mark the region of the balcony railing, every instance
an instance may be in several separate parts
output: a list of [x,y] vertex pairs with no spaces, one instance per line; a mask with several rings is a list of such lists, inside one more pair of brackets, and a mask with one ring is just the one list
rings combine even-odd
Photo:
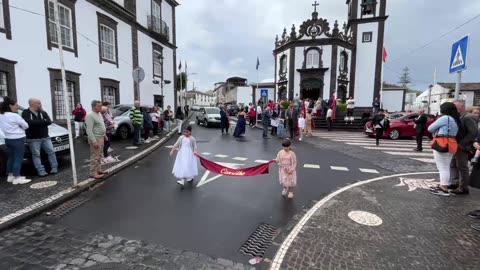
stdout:
[[169,28],[167,24],[162,20],[154,16],[148,15],[148,29],[163,36],[168,40],[169,40]]

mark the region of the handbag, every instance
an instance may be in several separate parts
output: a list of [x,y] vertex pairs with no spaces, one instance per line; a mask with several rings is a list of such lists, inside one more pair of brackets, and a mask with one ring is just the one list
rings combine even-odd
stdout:
[[[436,136],[433,139],[431,144],[431,148],[436,151],[441,153],[445,153],[449,152],[449,147],[448,138],[450,130],[449,122],[449,118],[447,115],[447,120],[448,120],[447,124],[448,128],[447,133],[447,137],[442,137],[442,139],[446,139],[444,141],[446,142],[444,146],[442,146],[439,142],[440,138]],[[436,133],[438,134],[438,129]]]

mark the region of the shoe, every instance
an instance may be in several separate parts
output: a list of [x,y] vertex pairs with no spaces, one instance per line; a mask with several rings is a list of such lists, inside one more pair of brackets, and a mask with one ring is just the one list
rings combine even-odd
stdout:
[[474,211],[467,213],[467,215],[468,217],[476,219],[480,219],[480,210],[474,210]]
[[26,184],[32,181],[29,179],[27,179],[23,177],[15,177],[15,179],[13,181],[13,185],[22,184]]
[[449,192],[444,190],[439,187],[435,189],[431,189],[430,192],[431,193],[435,195],[444,196],[450,196],[450,193]]
[[91,176],[90,177],[95,179],[98,180],[103,178],[105,176],[102,174],[99,174]]
[[293,192],[289,192],[288,194],[288,198],[291,199],[294,197]]
[[192,182],[193,180],[193,178],[189,178],[191,179],[187,179],[187,182]]
[[185,183],[184,179],[180,179],[182,180],[178,180],[177,182],[183,189],[183,187]]
[[52,168],[50,172],[50,174],[57,174],[58,172],[58,168]]
[[113,163],[111,162],[116,162],[116,158],[115,160],[112,156],[108,156],[108,157],[102,159],[102,163],[104,164]]
[[148,139],[143,142],[147,144],[151,143],[151,141],[152,140]]
[[468,195],[469,193],[469,189],[458,188],[456,189],[452,190],[449,192],[455,195]]
[[7,182],[12,183],[14,181],[15,177],[12,175],[8,175],[7,178]]
[[41,177],[45,177],[49,174],[48,173],[44,171],[37,174]]
[[77,139],[81,136],[76,136],[75,139]]
[[283,195],[281,196],[286,196],[287,194],[288,193],[286,188],[283,189],[281,194]]
[[109,148],[108,151],[108,153],[113,152],[115,150],[111,148]]
[[480,224],[476,223],[478,224],[472,224],[471,227],[476,230],[479,231],[480,231]]
[[452,184],[448,185],[448,187],[449,190],[454,190],[459,188],[459,185],[457,184]]
[[413,150],[417,152],[421,152],[424,150],[415,148]]
[[302,138],[299,138],[299,141],[302,141]]

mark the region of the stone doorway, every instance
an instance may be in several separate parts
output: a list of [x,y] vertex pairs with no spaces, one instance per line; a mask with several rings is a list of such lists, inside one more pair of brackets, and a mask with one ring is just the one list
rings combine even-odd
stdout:
[[313,79],[309,79],[302,81],[301,88],[301,92],[300,97],[303,99],[309,98],[310,99],[316,100],[321,97],[323,97],[323,81],[319,79],[315,79],[311,78]]

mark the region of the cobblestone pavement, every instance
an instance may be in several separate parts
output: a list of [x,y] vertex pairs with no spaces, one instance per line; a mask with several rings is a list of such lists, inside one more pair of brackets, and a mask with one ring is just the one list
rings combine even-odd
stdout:
[[65,270],[88,269],[143,270],[188,270],[192,269],[205,270],[225,270],[229,269],[242,270],[254,270],[255,268],[223,259],[214,259],[208,256],[192,252],[172,249],[142,241],[138,241],[96,232],[89,232],[63,227],[56,224],[52,218],[37,218],[36,220],[14,229],[8,230],[0,234],[0,270],[14,270],[25,269],[31,270],[52,269]]
[[[3,200],[0,200],[0,218],[24,208],[42,200],[60,192],[72,186],[73,184],[70,157],[59,159],[59,173],[55,175],[50,175],[46,177],[38,177],[32,163],[26,162],[23,169],[23,173],[33,181],[26,185],[18,185],[14,186],[6,181],[6,177],[0,177],[0,196]],[[78,182],[85,180],[89,177],[89,173],[88,160],[90,155],[88,144],[84,138],[75,140],[75,148]],[[112,157],[116,157],[118,161],[123,161],[136,154],[148,148],[158,140],[148,144],[144,144],[135,149],[125,149],[129,146],[132,146],[131,139],[125,140],[121,140],[113,139],[111,147],[115,150],[111,153]],[[56,185],[39,189],[30,188],[34,184],[46,181],[54,181]],[[102,166],[103,169],[108,169],[118,164],[120,162],[114,162]],[[165,130],[162,135],[166,135]]]
[[[426,189],[434,183],[435,175],[422,175],[391,178],[370,183],[349,189],[337,195],[317,210],[305,224],[291,244],[279,269],[410,269],[480,269],[480,259],[478,255],[480,248],[480,234],[469,226],[475,222],[464,214],[479,206],[480,190],[472,190],[469,196],[454,196],[446,197],[431,195]],[[284,236],[277,240],[277,245],[283,242]]]

